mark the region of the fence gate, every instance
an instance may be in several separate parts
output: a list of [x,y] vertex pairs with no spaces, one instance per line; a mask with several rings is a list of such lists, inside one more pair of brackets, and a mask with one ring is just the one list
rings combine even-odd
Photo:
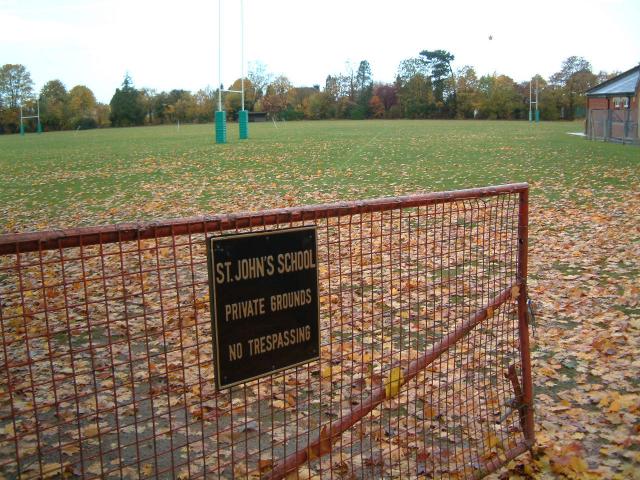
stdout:
[[[0,236],[0,476],[4,478],[387,478],[479,478],[529,448],[533,442],[532,391],[526,306],[528,185],[516,185],[162,222]],[[320,359],[217,392],[215,385],[205,237],[237,232],[260,232],[298,226],[316,226],[320,325]]]

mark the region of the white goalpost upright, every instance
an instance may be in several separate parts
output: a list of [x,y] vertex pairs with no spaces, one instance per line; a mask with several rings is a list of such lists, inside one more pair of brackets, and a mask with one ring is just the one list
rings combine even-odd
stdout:
[[219,76],[218,81],[218,106],[215,117],[216,143],[226,143],[227,134],[226,123],[226,112],[223,108],[222,99],[222,93],[239,93],[241,96],[241,109],[238,113],[239,129],[239,138],[242,140],[248,138],[248,112],[245,108],[244,69],[244,0],[240,0],[240,21],[241,43],[241,90],[224,89],[222,81],[222,63],[221,59],[222,45],[222,36],[221,32],[222,24],[221,20],[222,16],[222,0],[218,0],[218,34],[218,72]]
[[535,101],[533,100],[532,89],[532,81],[530,81],[530,94],[529,98],[530,102],[529,101],[530,106],[529,111],[529,122],[533,122],[533,106],[535,103],[535,122],[538,123],[540,118],[539,110],[538,105],[538,79],[536,76],[535,82],[536,80],[535,89]]

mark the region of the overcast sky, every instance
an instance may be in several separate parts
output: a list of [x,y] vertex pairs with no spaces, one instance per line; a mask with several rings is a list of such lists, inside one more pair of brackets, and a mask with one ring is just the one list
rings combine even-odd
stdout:
[[[244,0],[245,18],[245,58],[247,65],[260,60],[273,74],[286,74],[295,86],[323,85],[327,75],[345,72],[347,61],[356,66],[363,59],[369,60],[375,81],[393,81],[400,61],[416,55],[423,49],[445,49],[455,54],[454,69],[471,64],[480,75],[494,72],[507,74],[517,81],[525,81],[538,72],[545,77],[559,70],[563,60],[572,55],[586,57],[596,71],[628,70],[640,62],[640,0],[535,0],[531,1],[465,0],[450,1],[412,0]],[[218,0],[0,0],[0,19],[1,31],[0,64],[19,63],[27,67],[38,90],[50,79],[61,79],[68,89],[83,83],[93,90],[98,100],[108,102],[128,71],[136,86],[167,90],[177,88],[195,91],[206,86],[218,85]],[[241,75],[240,35],[240,0],[222,0],[222,80],[226,87]]]

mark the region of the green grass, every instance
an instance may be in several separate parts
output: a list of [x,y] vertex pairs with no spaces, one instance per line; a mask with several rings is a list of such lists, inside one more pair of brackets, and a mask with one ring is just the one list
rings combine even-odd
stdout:
[[215,145],[213,125],[164,126],[7,136],[0,136],[0,214],[0,231],[61,227],[160,217],[226,212],[341,199],[351,199],[524,181],[533,182],[533,193],[555,201],[567,196],[566,190],[585,189],[605,194],[609,187],[629,189],[637,185],[639,148],[587,141],[566,132],[582,130],[582,123],[548,123],[467,121],[327,121],[279,123],[276,129],[272,123],[250,125],[250,140],[239,142],[236,124],[229,124],[229,144]]

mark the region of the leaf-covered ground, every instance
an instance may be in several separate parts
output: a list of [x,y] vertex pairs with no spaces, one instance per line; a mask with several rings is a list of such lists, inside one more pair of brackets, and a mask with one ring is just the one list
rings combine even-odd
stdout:
[[637,355],[640,342],[640,149],[587,141],[566,133],[583,129],[580,123],[556,123],[398,121],[390,122],[316,122],[251,125],[251,140],[239,143],[231,124],[228,145],[213,144],[213,126],[160,127],[0,137],[0,233],[223,212],[460,188],[519,181],[530,181],[530,292],[536,312],[533,373],[536,390],[536,420],[538,444],[532,455],[523,455],[496,475],[542,478],[634,478],[640,468],[640,362]]

